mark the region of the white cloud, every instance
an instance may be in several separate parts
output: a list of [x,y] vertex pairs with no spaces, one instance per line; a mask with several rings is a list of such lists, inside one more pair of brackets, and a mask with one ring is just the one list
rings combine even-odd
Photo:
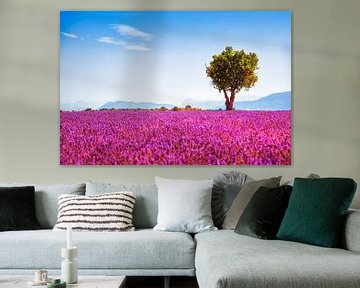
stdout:
[[124,49],[129,50],[138,51],[142,51],[147,52],[145,51],[150,51],[150,48],[146,47],[145,45],[139,44],[126,44],[125,46],[124,44]]
[[101,43],[116,45],[119,46],[123,46],[127,43],[126,42],[117,40],[111,37],[101,37],[96,40]]
[[66,37],[75,39],[79,37],[78,36],[74,34],[65,32],[60,32],[60,34]]
[[101,37],[95,40],[101,43],[109,44],[124,47],[122,48],[126,50],[139,51],[144,51],[142,52],[150,51],[150,47],[149,49],[146,45],[138,43],[137,44],[129,43],[124,41],[116,40],[115,38],[109,37]]
[[142,40],[148,41],[152,40],[154,36],[153,34],[142,31],[134,27],[128,25],[122,24],[111,24],[110,27],[114,29],[119,33],[124,36],[128,36],[141,39]]

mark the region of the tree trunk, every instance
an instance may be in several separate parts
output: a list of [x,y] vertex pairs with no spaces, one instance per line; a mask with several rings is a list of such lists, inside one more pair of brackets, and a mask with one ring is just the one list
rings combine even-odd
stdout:
[[235,110],[233,106],[234,106],[235,94],[235,90],[231,90],[231,93],[230,98],[229,98],[226,90],[223,90],[225,99],[225,103],[226,109],[227,111],[231,110]]
[[228,107],[230,103],[229,96],[228,98],[227,91],[225,90],[223,90],[225,99],[225,102],[226,110],[229,110]]
[[230,98],[231,99],[227,98],[227,102],[225,103],[226,105],[226,109],[227,111],[231,110],[235,110],[234,107],[235,94],[235,90],[231,90],[231,94]]
[[234,110],[233,106],[233,102],[230,101],[228,105],[227,104],[226,109],[227,111]]
[[236,109],[232,106],[234,106],[235,96],[235,90],[231,90],[230,104],[231,108],[230,110],[234,110]]

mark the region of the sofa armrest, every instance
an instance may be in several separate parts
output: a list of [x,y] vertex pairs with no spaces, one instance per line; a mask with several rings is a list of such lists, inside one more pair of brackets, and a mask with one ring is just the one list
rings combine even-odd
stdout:
[[349,210],[345,220],[343,232],[343,248],[347,249],[347,250],[355,252],[360,253],[360,210]]

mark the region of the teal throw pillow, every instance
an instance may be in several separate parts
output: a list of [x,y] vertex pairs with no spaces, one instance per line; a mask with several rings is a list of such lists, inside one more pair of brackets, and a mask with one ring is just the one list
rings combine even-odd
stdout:
[[277,234],[277,239],[283,240],[294,241],[314,245],[326,247],[338,247],[345,216],[354,196],[356,189],[356,182],[348,178],[321,178],[315,179],[295,178],[294,185],[286,212]]

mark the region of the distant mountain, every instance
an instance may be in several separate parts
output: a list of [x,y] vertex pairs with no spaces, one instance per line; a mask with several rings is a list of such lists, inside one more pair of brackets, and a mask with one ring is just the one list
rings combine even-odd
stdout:
[[218,110],[216,109],[224,108],[224,101],[206,101],[200,102],[192,101],[191,99],[187,99],[183,101],[182,106],[183,107],[190,105],[191,107],[195,107],[205,109]]
[[[176,105],[166,104],[162,104],[150,102],[143,102],[121,101],[108,102],[102,105],[100,102],[93,102],[79,101],[74,103],[61,103],[60,109],[64,111],[81,111],[87,108],[96,109],[154,109],[164,107],[171,109]],[[276,93],[263,97],[253,101],[235,101],[234,106],[236,110],[291,110],[291,93],[289,90],[288,92]],[[192,107],[200,108],[208,110],[212,110],[225,109],[224,100],[216,101],[197,102],[187,99],[182,103],[182,107],[189,105]]]
[[252,101],[236,101],[235,104],[235,108],[241,110],[291,110],[291,92],[289,91],[290,92],[275,93],[265,97]]
[[[287,92],[276,93],[251,101],[235,101],[234,105],[235,109],[240,110],[291,110],[291,92],[289,91]],[[186,100],[183,102],[183,106],[189,105],[193,107],[196,107],[211,110],[225,109],[224,101],[217,101],[195,102],[190,100]]]
[[103,102],[102,103],[98,102],[76,101],[78,102],[70,103],[61,103],[60,106],[60,110],[65,111],[82,111],[88,108],[95,109],[97,109]]
[[174,105],[166,104],[161,104],[149,102],[136,102],[120,101],[117,101],[113,102],[108,102],[98,108],[101,109],[152,109],[164,107],[170,109],[174,107]]

